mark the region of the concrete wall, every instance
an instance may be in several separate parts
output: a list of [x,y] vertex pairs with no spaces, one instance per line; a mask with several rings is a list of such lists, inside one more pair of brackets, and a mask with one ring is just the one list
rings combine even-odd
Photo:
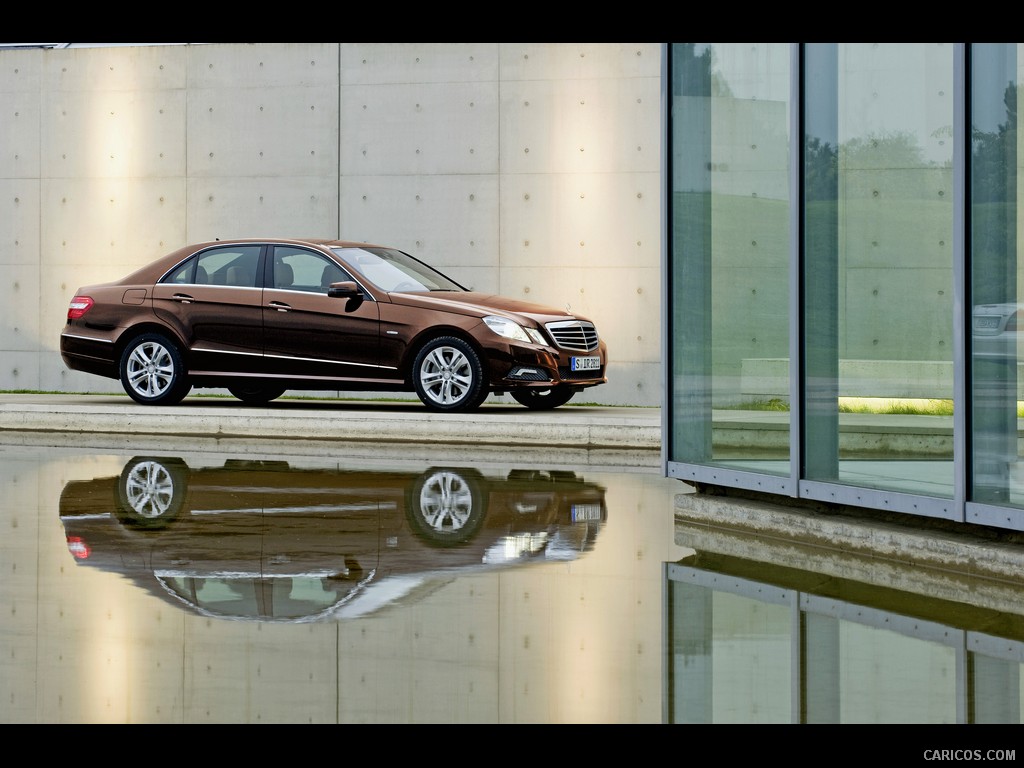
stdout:
[[660,322],[661,45],[657,43],[220,43],[216,44],[0,51],[0,267],[0,389],[121,392],[117,382],[68,371],[59,357],[58,343],[69,300],[78,286],[113,279],[181,245],[222,236],[323,236],[379,242],[405,249],[474,288],[572,308],[593,318],[610,348],[609,384],[586,392],[581,401],[655,406],[661,403]]

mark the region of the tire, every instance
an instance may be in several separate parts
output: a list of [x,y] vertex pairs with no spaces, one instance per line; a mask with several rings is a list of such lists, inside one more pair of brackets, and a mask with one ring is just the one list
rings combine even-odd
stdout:
[[481,359],[472,346],[461,339],[454,337],[441,337],[428,342],[417,354],[413,367],[413,383],[417,394],[424,405],[433,410],[449,412],[474,410],[482,404],[489,392]]
[[152,529],[165,527],[178,517],[185,503],[188,484],[188,467],[182,460],[173,458],[135,457],[126,464],[119,477],[117,502],[118,518],[122,523],[135,527]]
[[549,410],[565,404],[574,396],[575,392],[567,386],[557,386],[548,389],[532,388],[513,389],[508,392],[517,402],[533,410]]
[[182,356],[177,346],[159,333],[146,333],[132,340],[124,349],[119,366],[120,381],[127,394],[138,403],[149,405],[173,405],[179,403],[192,388],[187,378]]
[[435,546],[446,547],[461,545],[473,539],[480,529],[487,515],[487,499],[480,476],[474,469],[431,468],[416,479],[407,493],[406,514],[413,532],[421,539]]
[[228,391],[239,400],[248,405],[264,405],[280,397],[286,390],[286,388],[272,385],[262,384],[251,384],[228,387]]

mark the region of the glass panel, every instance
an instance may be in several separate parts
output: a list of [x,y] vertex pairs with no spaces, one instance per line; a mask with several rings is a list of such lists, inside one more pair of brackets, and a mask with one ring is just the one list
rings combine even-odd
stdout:
[[1022,679],[1020,663],[1007,659],[995,658],[981,654],[972,654],[969,658],[972,671],[974,693],[972,700],[975,711],[971,721],[982,724],[1014,724],[1018,725],[1022,723],[1021,692]]
[[839,675],[839,722],[851,724],[918,723],[957,723],[957,651],[949,646],[850,621],[840,621],[839,645],[842,650]]
[[668,452],[671,461],[726,464],[781,475],[789,475],[789,175],[790,45],[785,43],[729,44],[685,44],[671,45],[671,241],[669,276],[670,400]]
[[669,722],[677,724],[744,724],[787,723],[792,721],[791,682],[793,675],[793,639],[790,607],[696,585],[670,581],[668,590],[671,683],[668,707]]
[[[817,560],[793,541],[719,532],[708,538],[702,529],[695,541],[685,533],[677,542],[696,543],[695,555],[666,567],[666,630],[665,722],[683,724],[714,723],[902,724],[979,723],[1021,724],[1022,720],[1022,645],[1018,590],[996,582],[974,584],[982,598],[964,604],[959,584],[978,581],[966,572],[922,569],[911,563],[899,564],[882,576],[869,563],[874,557],[864,554],[862,563],[840,565],[832,556]],[[743,552],[744,558],[725,553],[734,550]]]
[[972,411],[970,501],[1024,506],[1024,490],[1018,466],[1018,401],[1022,399],[1020,368],[1024,323],[1021,300],[1024,276],[1017,258],[1018,215],[1017,196],[1019,154],[1016,120],[1018,97],[1018,46],[1014,44],[975,44],[970,47],[971,99],[969,107],[972,141],[970,159],[970,199],[971,327],[970,344]]
[[953,496],[952,433],[953,383],[953,45],[865,43],[805,45],[805,126],[803,171],[805,183],[804,266],[805,442],[804,478],[942,497]]

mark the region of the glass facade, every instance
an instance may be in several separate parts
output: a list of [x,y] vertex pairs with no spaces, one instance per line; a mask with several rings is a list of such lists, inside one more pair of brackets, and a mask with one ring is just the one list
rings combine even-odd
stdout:
[[1024,530],[1024,486],[1017,470],[1021,348],[1017,330],[1022,275],[1017,266],[1017,141],[1018,45],[1001,43],[679,43],[665,45],[666,152],[665,241],[666,474],[695,484],[744,488],[788,496]]
[[[676,724],[953,724],[1016,724],[1024,722],[1022,690],[1024,651],[1018,615],[1007,607],[1019,596],[996,599],[992,608],[966,607],[959,601],[937,598],[943,576],[917,579],[912,566],[906,567],[905,591],[878,588],[826,574],[758,562],[754,579],[750,561],[726,555],[702,555],[665,565],[665,683],[664,722]],[[785,563],[786,552],[774,552]]]

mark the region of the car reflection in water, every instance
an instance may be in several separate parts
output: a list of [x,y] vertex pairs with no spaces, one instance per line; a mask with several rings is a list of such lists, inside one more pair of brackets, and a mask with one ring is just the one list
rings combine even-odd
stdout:
[[59,507],[69,550],[79,564],[121,574],[161,598],[201,615],[225,619],[296,623],[334,620],[370,614],[398,601],[414,599],[458,574],[556,560],[573,560],[590,549],[607,514],[603,486],[585,482],[572,472],[516,470],[496,479],[471,468],[433,467],[421,472],[293,468],[285,461],[229,460],[218,466],[192,468],[181,458],[136,457],[127,462],[119,476],[69,482],[63,489]]

